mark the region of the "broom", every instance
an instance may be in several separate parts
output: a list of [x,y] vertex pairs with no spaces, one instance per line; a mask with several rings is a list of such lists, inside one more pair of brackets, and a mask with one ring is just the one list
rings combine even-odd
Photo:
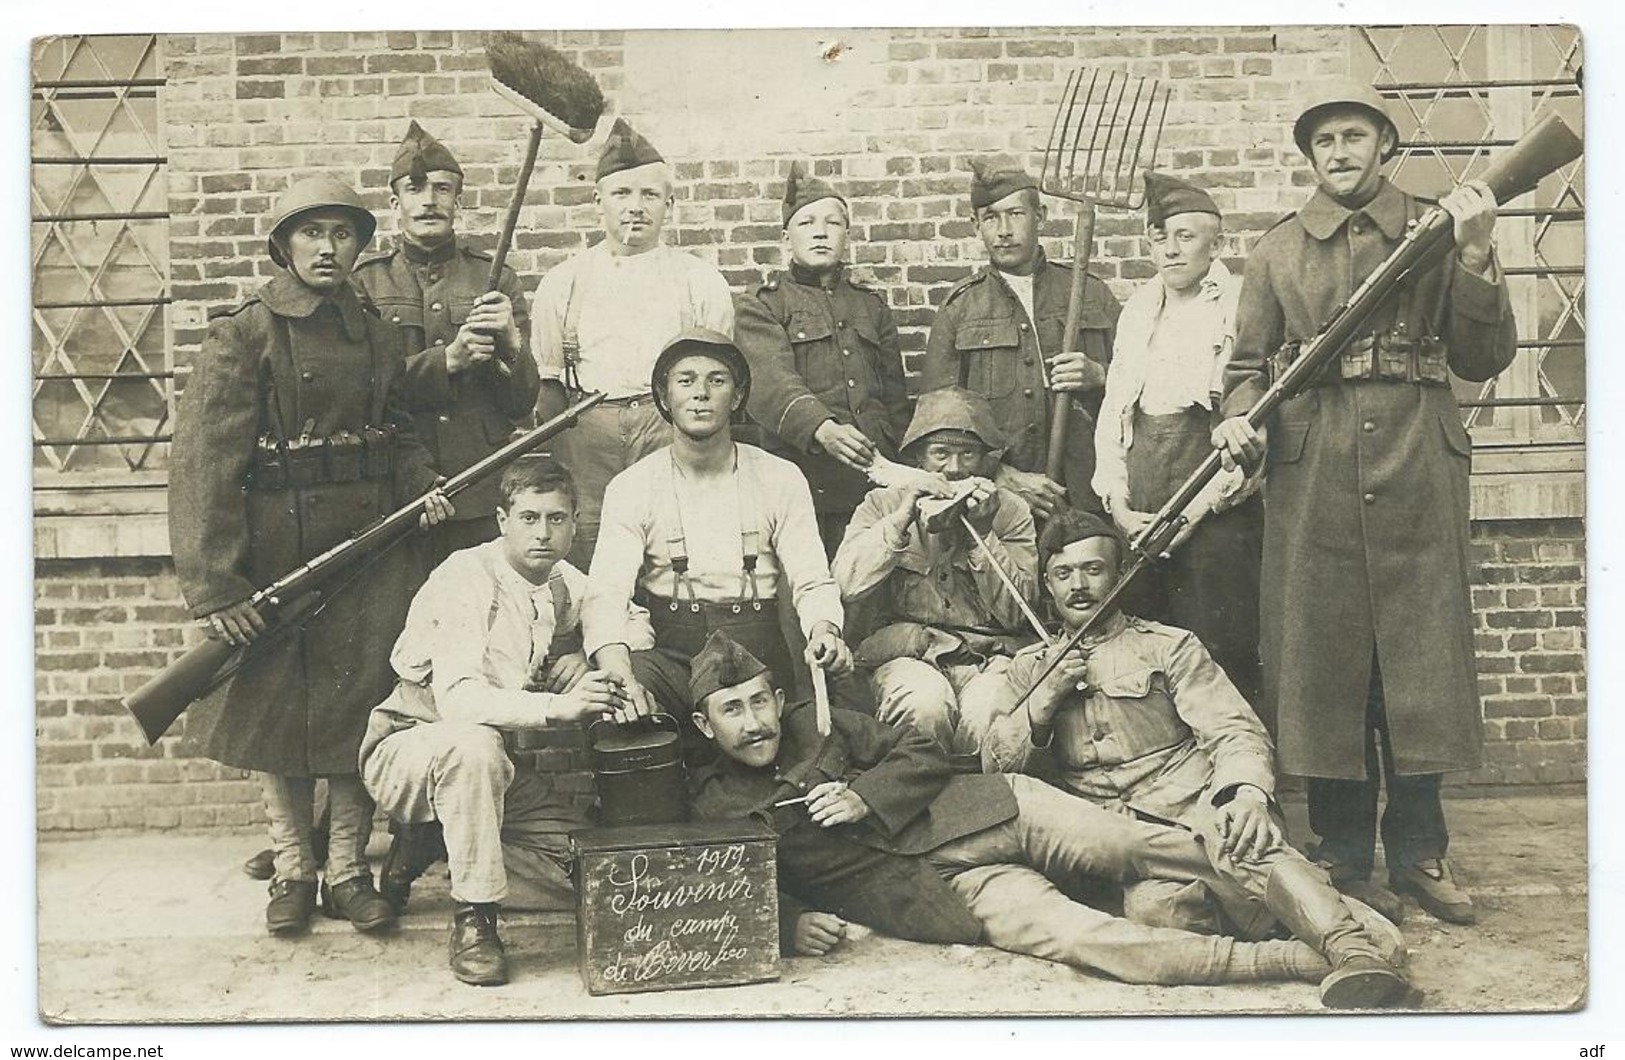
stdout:
[[606,105],[596,78],[553,48],[511,32],[493,32],[487,41],[486,55],[492,74],[492,89],[534,120],[524,161],[520,170],[488,278],[487,291],[497,290],[537,157],[544,128],[552,128],[578,145],[590,140]]

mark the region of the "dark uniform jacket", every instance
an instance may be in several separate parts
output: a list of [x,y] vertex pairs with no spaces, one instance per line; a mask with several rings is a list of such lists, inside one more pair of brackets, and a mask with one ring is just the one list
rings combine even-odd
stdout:
[[[193,614],[199,617],[241,600],[429,488],[437,474],[405,411],[399,332],[368,312],[352,286],[328,300],[283,271],[239,305],[212,313],[209,331],[179,403],[170,477],[170,537],[181,589]],[[411,550],[395,547],[291,632],[256,647],[243,667],[191,710],[187,731],[208,756],[229,766],[287,775],[353,774],[368,713],[394,686],[388,656],[421,576]],[[275,488],[249,484],[259,438],[327,437],[364,427],[389,427],[398,431],[390,476]]]
[[793,265],[789,271],[775,274],[753,292],[735,300],[735,339],[751,366],[752,384],[748,412],[764,432],[764,447],[797,463],[810,483],[816,512],[851,513],[868,490],[867,478],[821,450],[813,433],[828,418],[861,429],[887,458],[894,459],[910,413],[897,330],[883,294],[853,283],[843,266],[825,286],[804,269]]
[[[489,254],[461,247],[454,239],[428,254],[403,242],[396,250],[361,261],[353,276],[385,318],[405,333],[407,401],[423,440],[443,475],[457,474],[504,444],[515,427],[528,426],[540,386],[537,367],[528,350],[530,329],[526,298],[516,273],[505,266],[498,289],[510,299],[521,345],[511,364],[495,359],[452,376],[447,373],[446,351],[479,296],[485,292],[492,258]],[[494,475],[456,498],[456,521],[492,516],[498,497],[498,476]]]
[[[781,931],[792,933],[796,915],[808,908],[830,911],[899,937],[920,941],[973,943],[980,938],[980,924],[962,901],[921,855],[953,840],[1002,824],[1018,813],[1014,795],[1004,777],[953,775],[941,747],[910,727],[889,727],[865,715],[838,709],[832,711],[832,733],[826,740],[818,735],[812,706],[798,703],[784,711],[780,750],[775,765],[757,770],[721,755],[696,775],[694,809],[701,818],[769,817],[778,833],[778,862],[781,892]],[[829,780],[843,780],[871,809],[865,820],[826,829],[812,823],[803,804],[775,809],[774,802],[799,796]]]
[[[1409,360],[1410,370],[1431,379],[1343,377],[1371,372],[1371,343],[1356,340],[1315,386],[1284,404],[1268,427],[1265,536],[1260,604],[1266,707],[1277,711],[1280,768],[1296,775],[1354,779],[1364,777],[1366,702],[1373,647],[1380,663],[1394,760],[1401,775],[1469,769],[1479,764],[1482,735],[1476,685],[1469,565],[1469,477],[1471,444],[1445,370],[1472,381],[1491,379],[1514,358],[1515,326],[1505,284],[1467,272],[1454,255],[1404,285],[1370,327],[1392,349],[1425,351],[1426,363]],[[1385,181],[1372,203],[1352,213],[1319,190],[1301,211],[1264,233],[1247,262],[1238,311],[1236,353],[1227,370],[1226,415],[1243,414],[1268,387],[1268,361],[1284,341],[1309,339],[1353,290],[1395,247],[1426,206]]]
[[1070,350],[1080,350],[1101,369],[1092,388],[1074,393],[1062,482],[1073,505],[1098,510],[1102,507],[1091,486],[1095,462],[1093,437],[1120,308],[1104,283],[1092,275],[1086,277],[1078,331],[1071,342],[1063,339],[1071,276],[1071,267],[1047,261],[1041,254],[1034,276],[1034,322],[1030,323],[1023,305],[991,264],[954,286],[935,317],[921,364],[922,392],[958,383],[987,397],[1010,445],[1002,460],[1019,471],[1044,472],[1049,433],[1049,412],[1042,359]]

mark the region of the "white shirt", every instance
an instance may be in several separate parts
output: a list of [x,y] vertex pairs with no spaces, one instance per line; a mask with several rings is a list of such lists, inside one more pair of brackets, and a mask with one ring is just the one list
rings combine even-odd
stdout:
[[733,331],[733,301],[727,282],[713,266],[675,248],[659,245],[636,255],[615,255],[607,240],[570,258],[545,274],[533,297],[531,347],[543,379],[562,380],[565,368],[564,335],[568,305],[573,301],[579,348],[578,376],[585,390],[602,390],[612,399],[648,394],[653,365],[661,349],[681,331],[698,326],[731,335]]
[[[1133,421],[1136,407],[1150,414],[1172,414],[1192,405],[1212,410],[1223,392],[1223,371],[1234,350],[1235,316],[1242,281],[1216,259],[1190,301],[1171,301],[1161,275],[1144,284],[1130,296],[1117,323],[1116,337],[1096,430],[1096,469],[1091,486],[1102,499],[1127,492],[1126,454],[1133,441]],[[1245,477],[1238,471],[1221,472],[1203,496],[1210,500],[1237,493]]]
[[[543,725],[551,693],[525,690],[542,667],[562,613],[565,633],[578,626],[587,591],[587,577],[567,562],[558,562],[546,583],[534,585],[508,563],[501,538],[453,554],[437,567],[414,597],[404,627],[391,653],[391,666],[404,683],[429,687],[439,720],[457,720],[503,728],[533,728]],[[627,634],[638,648],[652,646],[652,634],[645,625],[640,634],[634,627]]]
[[1034,279],[1033,274],[1019,275],[997,270],[1000,276],[1011,289],[1024,309],[1030,324],[1034,324],[1034,334],[1036,338]]
[[[607,644],[631,643],[627,617],[629,604],[637,587],[661,598],[688,600],[689,585],[699,602],[730,603],[749,598],[749,582],[743,571],[743,529],[757,527],[755,581],[758,597],[768,608],[775,608],[780,577],[787,578],[802,631],[809,636],[815,623],[826,620],[841,628],[844,618],[839,591],[829,571],[806,479],[794,464],[749,445],[736,443],[736,473],[697,481],[683,477],[676,467],[669,447],[646,456],[610,480],[603,499],[602,516],[582,617],[584,646],[589,657]],[[681,586],[672,565],[673,540],[681,537],[689,560],[686,578]]]

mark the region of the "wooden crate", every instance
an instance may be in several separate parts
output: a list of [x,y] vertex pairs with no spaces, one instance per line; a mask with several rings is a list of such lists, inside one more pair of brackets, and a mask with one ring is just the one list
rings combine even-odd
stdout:
[[763,824],[747,820],[715,821],[612,827],[576,831],[571,837],[577,898],[577,939],[580,970],[589,994],[603,994],[740,984],[777,979],[779,958],[775,833]]

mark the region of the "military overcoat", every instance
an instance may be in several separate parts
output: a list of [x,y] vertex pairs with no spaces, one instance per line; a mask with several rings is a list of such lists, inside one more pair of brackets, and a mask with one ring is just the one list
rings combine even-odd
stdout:
[[844,267],[824,282],[794,265],[735,301],[735,341],[751,364],[752,384],[748,412],[763,431],[763,447],[796,463],[809,481],[817,513],[852,513],[870,486],[865,476],[824,452],[813,437],[816,430],[828,418],[861,429],[888,459],[894,459],[910,413],[897,329],[883,294],[853,283]]
[[[1469,585],[1469,479],[1471,444],[1443,366],[1464,380],[1487,380],[1508,366],[1514,354],[1515,326],[1504,281],[1471,273],[1452,256],[1404,285],[1369,326],[1381,339],[1432,350],[1431,382],[1347,377],[1364,366],[1334,364],[1308,391],[1284,404],[1269,427],[1261,603],[1265,696],[1278,721],[1277,743],[1283,772],[1347,780],[1365,777],[1366,698],[1374,654],[1380,665],[1395,766],[1406,775],[1475,768],[1482,742]],[[1238,312],[1236,354],[1227,371],[1226,415],[1243,414],[1268,387],[1268,360],[1284,342],[1311,338],[1360,281],[1390,254],[1427,206],[1385,182],[1370,204],[1351,212],[1319,190],[1302,210],[1264,233],[1247,262]]]
[[[190,612],[199,617],[235,603],[429,488],[436,476],[429,455],[415,436],[404,404],[400,333],[366,310],[356,290],[348,285],[326,299],[283,270],[241,304],[213,313],[206,338],[179,403],[170,474],[170,537],[177,572]],[[388,657],[422,573],[410,548],[396,547],[289,633],[256,646],[245,665],[192,709],[187,730],[208,757],[230,766],[292,776],[353,774],[369,710],[389,695],[394,679]],[[263,436],[323,438],[369,426],[396,430],[391,475],[276,489],[251,484],[257,441]]]
[[920,365],[922,392],[958,383],[987,397],[1009,446],[1002,460],[1022,471],[1045,471],[1049,435],[1049,408],[1042,360],[1068,350],[1080,350],[1099,368],[1093,385],[1074,393],[1062,482],[1073,505],[1098,511],[1102,507],[1091,486],[1095,463],[1094,431],[1121,308],[1104,283],[1092,274],[1086,277],[1078,330],[1071,342],[1062,341],[1071,281],[1071,267],[1047,261],[1041,254],[1034,275],[1034,319],[1031,323],[1018,297],[990,264],[953,286],[935,317]]
[[[528,426],[540,386],[537,364],[529,352],[528,299],[514,270],[504,267],[498,287],[512,305],[521,345],[511,363],[496,358],[453,375],[448,373],[446,351],[477,300],[485,292],[492,257],[451,240],[428,253],[404,244],[389,252],[362,260],[353,277],[377,307],[382,318],[403,330],[406,354],[405,395],[421,439],[443,475],[455,475],[505,444],[514,428]],[[457,497],[455,520],[491,517],[497,504],[499,476],[492,476]]]

